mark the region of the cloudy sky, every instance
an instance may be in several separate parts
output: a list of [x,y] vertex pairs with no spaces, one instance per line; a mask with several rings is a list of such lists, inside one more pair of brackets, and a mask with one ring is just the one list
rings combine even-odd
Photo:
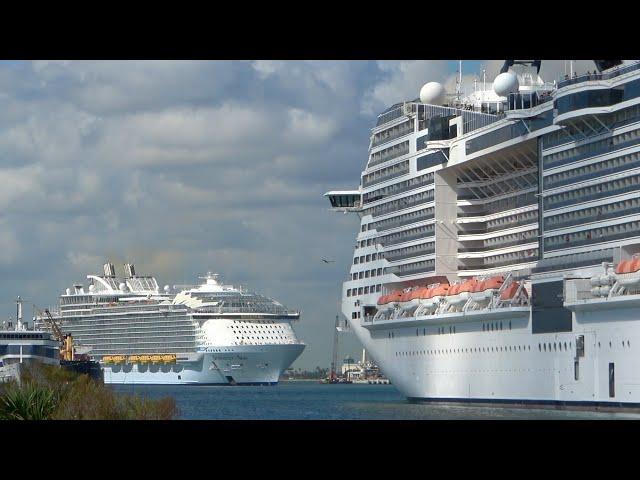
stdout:
[[[89,273],[99,273],[106,259],[115,263],[119,274],[125,261],[134,262],[139,273],[155,274],[161,284],[196,283],[197,276],[213,269],[230,283],[243,284],[302,310],[302,318],[295,328],[308,347],[293,367],[328,366],[340,284],[347,276],[358,226],[356,216],[331,213],[322,194],[330,189],[355,188],[367,158],[368,138],[377,113],[396,102],[417,97],[422,83],[435,80],[452,86],[458,61],[122,61],[0,62],[0,312],[4,320],[15,314],[15,296],[42,307],[55,305],[60,292]],[[485,66],[490,80],[503,61],[464,62],[465,84]],[[350,336],[342,339],[341,355],[358,352],[358,342]],[[544,70],[563,73],[564,63],[556,62]],[[336,259],[334,264],[322,264],[321,257]]]

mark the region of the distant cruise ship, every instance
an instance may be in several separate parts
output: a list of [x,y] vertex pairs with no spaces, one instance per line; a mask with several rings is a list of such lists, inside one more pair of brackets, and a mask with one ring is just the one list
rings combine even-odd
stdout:
[[[52,313],[64,332],[72,334],[76,343],[90,350],[92,357],[103,365],[105,383],[136,384],[276,384],[281,373],[304,351],[305,344],[298,340],[291,324],[300,318],[299,312],[291,311],[275,300],[220,283],[218,275],[209,273],[201,285],[184,288],[176,294],[167,286],[161,291],[154,277],[136,275],[133,264],[125,264],[125,278],[117,279],[113,264],[107,263],[104,267],[104,275],[88,275],[89,285],[87,290],[79,283],[60,296],[59,309]],[[44,328],[44,322],[38,317],[35,324]]]
[[357,213],[361,223],[348,280],[343,284],[342,310],[363,345],[394,384],[409,398],[432,401],[519,403],[624,407],[640,406],[640,62],[595,60],[597,71],[568,75],[550,84],[539,76],[541,61],[508,61],[489,89],[476,88],[469,96],[447,94],[441,84],[431,81],[422,88],[419,99],[399,103],[380,114],[371,136],[368,161],[357,190],[327,192],[333,210]]

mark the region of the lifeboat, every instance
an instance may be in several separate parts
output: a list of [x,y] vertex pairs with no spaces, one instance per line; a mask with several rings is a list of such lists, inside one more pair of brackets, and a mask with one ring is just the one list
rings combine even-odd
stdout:
[[156,363],[158,363],[162,361],[162,356],[160,355],[151,355],[150,358],[151,362],[155,364]]
[[104,355],[102,359],[104,363],[107,364],[113,363],[113,357],[109,355],[105,356]]
[[636,287],[640,285],[640,257],[638,257],[620,262],[615,268],[614,273],[615,278],[621,286],[628,288],[632,287]]
[[111,357],[111,361],[114,363],[122,363],[127,359],[122,355],[116,355]]
[[164,354],[166,355],[162,355],[162,361],[165,363],[175,363],[176,361],[176,355],[174,354]]
[[403,303],[401,304],[401,308],[406,311],[409,311],[416,308],[420,303],[420,296],[422,290],[427,290],[425,286],[424,288],[418,288],[414,290],[403,295]]
[[[514,281],[509,284],[500,294],[500,300],[504,302],[514,302],[515,296],[518,291],[520,287],[520,283]],[[526,289],[522,288],[522,294],[526,296],[528,295]]]
[[379,298],[377,303],[379,312],[387,312],[394,309],[398,305],[401,300],[403,296],[403,292],[399,291],[395,291],[387,295],[383,295]]
[[151,361],[151,356],[149,355],[140,355],[139,357],[139,361],[143,363],[146,363]]
[[504,276],[495,276],[478,282],[474,291],[470,293],[471,298],[478,303],[488,303],[494,295],[498,293],[504,282]]
[[428,290],[428,295],[425,295],[422,300],[422,304],[427,311],[431,311],[435,310],[441,301],[443,297],[446,297],[450,288],[450,284],[439,284]]
[[457,306],[459,303],[459,295],[460,291],[461,283],[456,283],[451,285],[445,297],[445,301],[448,306]]
[[141,359],[140,358],[138,355],[130,355],[127,360],[132,363],[137,362]]
[[478,284],[478,280],[474,278],[461,282],[453,295],[450,288],[449,293],[447,297],[447,301],[449,305],[456,307],[461,307],[467,302],[470,297],[470,293],[474,291]]

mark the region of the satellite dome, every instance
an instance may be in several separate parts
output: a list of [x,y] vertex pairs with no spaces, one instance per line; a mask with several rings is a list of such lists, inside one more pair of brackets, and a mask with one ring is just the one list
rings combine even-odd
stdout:
[[169,293],[170,292],[170,288],[169,285],[165,285],[164,287],[164,291],[165,293]]
[[70,295],[71,294],[71,290],[70,288],[66,288],[65,293],[66,291],[66,295]]
[[90,292],[94,292],[95,290],[95,284],[94,286],[93,284],[89,286],[89,290]]
[[444,87],[441,83],[437,82],[429,82],[422,87],[420,91],[420,101],[423,103],[437,105],[444,103],[445,97],[445,91]]
[[493,86],[494,92],[499,96],[504,97],[511,93],[516,93],[519,88],[519,83],[516,75],[510,72],[505,72],[500,74],[494,79]]
[[125,283],[120,283],[119,286],[119,290],[124,291],[126,291],[126,287],[127,288]]

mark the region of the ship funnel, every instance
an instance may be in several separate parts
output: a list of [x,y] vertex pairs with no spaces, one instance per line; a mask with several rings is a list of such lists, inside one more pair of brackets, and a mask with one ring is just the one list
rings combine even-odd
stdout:
[[108,262],[103,265],[104,273],[105,277],[115,277],[115,268],[113,264],[109,262]]
[[125,265],[124,263],[125,275],[127,278],[135,277],[135,270],[134,265],[130,263],[126,263]]

